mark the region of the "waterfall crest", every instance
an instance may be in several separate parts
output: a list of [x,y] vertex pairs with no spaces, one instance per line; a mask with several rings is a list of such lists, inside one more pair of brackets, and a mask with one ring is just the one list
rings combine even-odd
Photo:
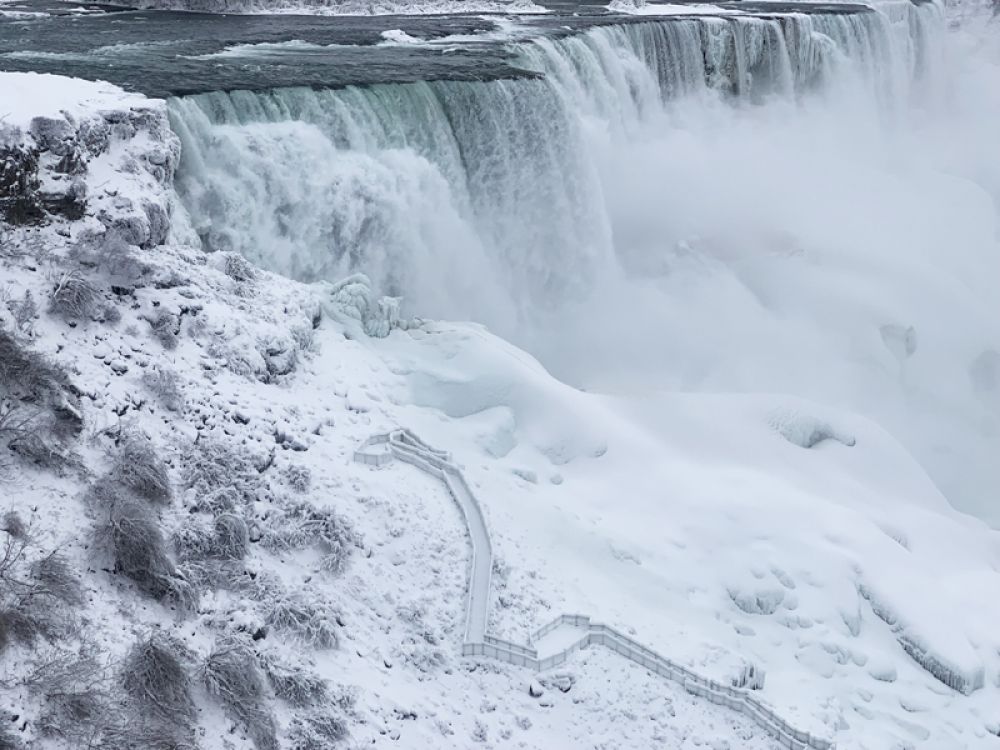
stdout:
[[838,77],[854,77],[878,108],[891,109],[907,101],[936,41],[941,18],[936,6],[901,2],[883,11],[662,19],[599,27],[577,34],[518,43],[512,50],[524,67],[540,76],[485,82],[444,81],[325,90],[296,89],[204,94],[170,101],[171,119],[184,147],[177,189],[206,250],[237,250],[261,265],[303,280],[336,279],[358,270],[367,273],[385,293],[401,294],[422,314],[481,319],[503,330],[531,311],[585,295],[600,275],[614,272],[616,261],[604,198],[587,145],[581,138],[581,118],[597,118],[614,132],[629,133],[683,96],[714,96],[742,106],[770,99],[807,96],[833,86]]

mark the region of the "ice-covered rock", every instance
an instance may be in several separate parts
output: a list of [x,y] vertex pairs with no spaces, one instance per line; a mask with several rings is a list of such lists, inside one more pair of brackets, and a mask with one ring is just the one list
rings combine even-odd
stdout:
[[328,310],[333,317],[341,320],[356,321],[365,335],[375,338],[383,338],[396,328],[406,329],[412,324],[400,316],[400,299],[386,296],[375,297],[370,279],[363,274],[355,274],[328,286]]
[[130,244],[147,248],[164,243],[169,231],[172,182],[180,151],[179,141],[170,128],[164,103],[128,93],[108,84],[79,81],[68,87],[59,77],[25,73],[1,73],[4,88],[33,106],[6,113],[0,129],[0,217],[12,226],[37,225],[63,220],[75,221],[91,215]]

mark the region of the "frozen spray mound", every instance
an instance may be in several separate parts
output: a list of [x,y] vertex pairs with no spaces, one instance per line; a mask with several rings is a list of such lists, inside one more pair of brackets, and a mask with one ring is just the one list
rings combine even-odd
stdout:
[[[785,396],[701,395],[611,396],[581,393],[554,380],[535,360],[475,326],[434,323],[381,339],[373,346],[402,377],[405,385],[393,399],[408,409],[407,424],[440,442],[447,440],[485,507],[492,534],[530,566],[563,583],[558,610],[591,612],[708,673],[723,679],[735,653],[768,667],[766,699],[809,731],[834,735],[839,747],[890,747],[919,736],[943,747],[983,732],[978,713],[993,702],[997,687],[984,678],[997,670],[999,642],[991,625],[1000,588],[994,531],[954,511],[907,452],[886,431],[856,414]],[[774,429],[775,415],[792,424],[804,414],[856,439],[852,447],[831,439],[805,451]],[[434,409],[451,416],[445,425]]]

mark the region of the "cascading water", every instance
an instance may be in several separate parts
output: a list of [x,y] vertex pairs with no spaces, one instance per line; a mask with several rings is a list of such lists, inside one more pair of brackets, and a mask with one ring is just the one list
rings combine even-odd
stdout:
[[236,249],[263,265],[302,279],[336,278],[364,269],[385,292],[403,294],[427,314],[480,316],[482,303],[503,309],[515,288],[535,302],[581,294],[610,261],[610,237],[599,187],[573,121],[546,81],[529,78],[488,83],[436,82],[321,91],[293,89],[264,93],[209,94],[171,102],[171,115],[184,147],[184,163],[176,184],[207,249]]
[[[874,102],[897,102],[905,97],[913,72],[914,47],[927,43],[919,36],[891,34],[881,14],[866,12],[811,16],[796,13],[774,18],[729,17],[645,22],[598,28],[579,35],[521,43],[516,50],[524,66],[543,77],[478,83],[436,82],[317,91],[301,89],[207,94],[171,101],[172,119],[185,149],[177,188],[206,250],[235,249],[263,265],[300,279],[339,278],[357,269],[368,273],[384,292],[404,295],[422,314],[480,318],[506,333],[531,310],[587,295],[597,278],[615,271],[609,219],[591,155],[580,133],[580,117],[596,117],[617,132],[631,132],[662,112],[665,103],[683,96],[717,94],[749,102],[815,90],[840,62],[858,69],[878,90]],[[910,16],[934,15],[933,5],[925,14],[907,2]],[[468,289],[468,278],[477,278],[477,290]]]
[[[983,488],[1000,486],[1000,473],[991,457],[1000,454],[1000,373],[984,377],[977,363],[1000,361],[1000,312],[990,280],[1000,277],[996,231],[1000,189],[1000,156],[989,128],[972,128],[995,88],[943,87],[945,30],[939,6],[892,1],[874,10],[647,19],[514,44],[513,52],[532,77],[479,83],[437,82],[318,91],[303,89],[209,94],[170,101],[171,118],[184,146],[177,186],[191,226],[207,250],[235,249],[264,266],[301,279],[337,279],[357,270],[369,275],[382,293],[399,294],[414,315],[478,320],[537,354],[560,377],[588,387],[790,392],[865,413],[895,432],[957,505],[1000,522],[984,504]],[[952,144],[943,137],[960,125],[970,143]],[[916,353],[894,343],[913,329]]]

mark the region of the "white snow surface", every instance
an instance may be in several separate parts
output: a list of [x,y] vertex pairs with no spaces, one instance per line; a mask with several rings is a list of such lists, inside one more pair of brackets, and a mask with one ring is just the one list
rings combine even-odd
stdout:
[[36,117],[61,117],[64,113],[77,117],[106,109],[148,104],[144,96],[125,92],[120,88],[106,82],[67,78],[50,74],[0,71],[0,123],[24,128]]
[[[776,743],[749,723],[601,650],[584,651],[556,674],[542,675],[542,697],[527,694],[533,676],[513,666],[459,659],[468,550],[461,519],[440,485],[413,468],[394,464],[377,471],[352,463],[353,451],[373,433],[403,425],[454,456],[483,504],[497,556],[491,630],[517,641],[559,612],[584,610],[706,674],[725,680],[744,659],[766,667],[763,697],[791,722],[835,739],[840,750],[986,748],[996,745],[1000,669],[1000,536],[981,522],[954,510],[900,443],[878,425],[844,409],[776,393],[646,393],[617,396],[585,393],[554,379],[536,359],[472,323],[414,321],[371,339],[331,300],[329,284],[306,286],[259,270],[251,282],[237,282],[211,265],[199,251],[175,242],[141,254],[159,283],[138,287],[115,327],[86,321],[72,328],[42,311],[32,325],[31,343],[65,368],[83,392],[88,436],[79,449],[95,473],[104,461],[101,430],[125,419],[160,443],[180,488],[179,458],[199,432],[225,433],[255,454],[275,456],[264,476],[274,495],[251,508],[262,524],[288,491],[277,477],[290,464],[311,469],[310,501],[350,517],[365,540],[344,577],[325,575],[308,552],[278,555],[255,548],[247,564],[316,599],[333,599],[342,616],[340,649],[302,654],[322,675],[360,690],[350,729],[356,746],[542,748],[774,748]],[[90,631],[113,657],[153,625],[169,629],[202,656],[219,630],[258,626],[264,602],[241,601],[226,594],[204,595],[197,612],[183,620],[92,560],[89,531],[95,520],[81,500],[80,480],[23,467],[2,486],[4,504],[30,518],[42,541],[61,546],[84,573]],[[35,115],[129,106],[136,99],[107,86],[47,76],[0,75],[0,114],[23,126]],[[10,231],[0,239],[6,252],[45,243],[57,268],[62,249],[97,219]],[[5,299],[47,295],[49,281],[30,254],[0,253]],[[184,326],[178,348],[168,351],[148,335],[143,315],[195,306],[203,326]],[[137,199],[154,187],[119,168],[114,153],[89,165],[90,192],[124,190]],[[186,409],[167,413],[146,390],[141,374],[159,366],[180,374]],[[207,750],[250,747],[222,714],[208,708],[201,718]],[[928,654],[975,688],[968,696],[946,686],[914,660],[914,652]],[[38,710],[23,687],[0,686],[0,711],[32,719]],[[292,373],[263,382],[270,355],[285,346],[299,358]],[[24,675],[35,655],[17,646],[2,654],[4,677]],[[163,520],[169,529],[189,515],[180,489]],[[60,748],[25,729],[32,748]],[[829,427],[831,439],[810,442],[817,425]],[[292,709],[278,704],[278,724],[287,728]],[[310,318],[321,307],[326,315],[310,336]],[[271,636],[261,649],[293,648]]]

